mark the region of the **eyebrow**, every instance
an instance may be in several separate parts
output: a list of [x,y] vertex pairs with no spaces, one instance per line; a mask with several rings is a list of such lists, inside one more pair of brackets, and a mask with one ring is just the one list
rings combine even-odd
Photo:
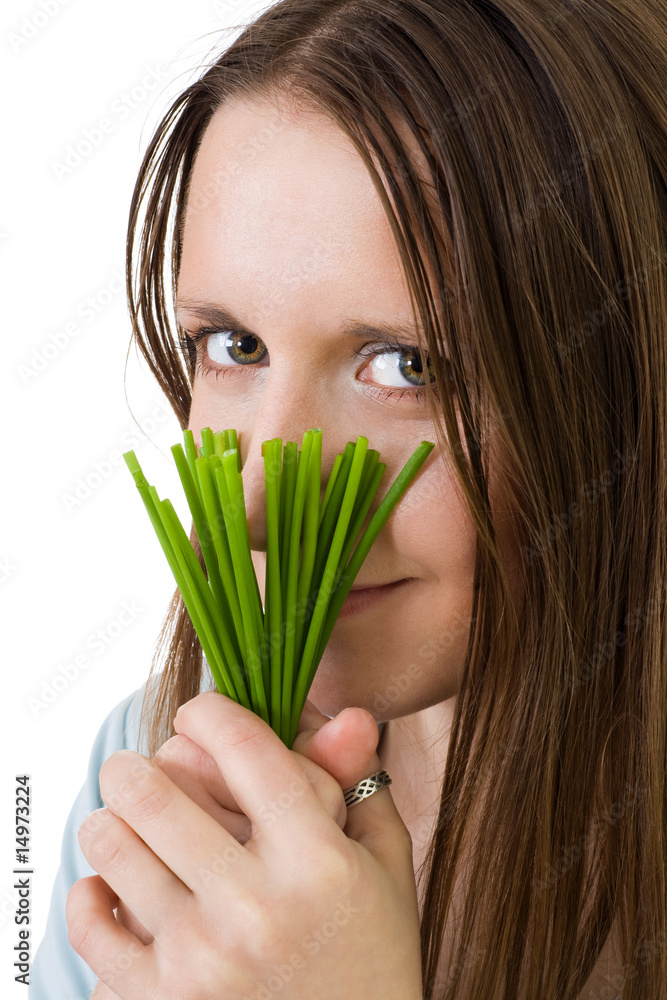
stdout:
[[[199,318],[216,324],[221,327],[229,327],[247,335],[256,336],[254,332],[249,329],[240,321],[224,306],[182,297],[177,300],[177,312],[186,311]],[[415,340],[419,334],[413,323],[383,323],[376,325],[356,320],[345,320],[341,330],[342,335],[346,335],[362,337],[374,337],[396,339],[407,338]]]

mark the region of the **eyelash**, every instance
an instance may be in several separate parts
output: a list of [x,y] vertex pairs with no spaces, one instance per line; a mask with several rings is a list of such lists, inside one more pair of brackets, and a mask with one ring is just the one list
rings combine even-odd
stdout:
[[[187,332],[178,339],[178,348],[190,362],[194,349],[195,354],[195,375],[215,374],[216,378],[225,377],[225,373],[236,366],[217,367],[207,362],[203,352],[197,348],[209,335],[224,332],[239,336],[247,335],[247,331],[230,326],[223,328],[201,327],[193,331]],[[426,387],[403,388],[379,387],[370,387],[377,398],[384,399],[394,398],[398,394],[399,401],[407,393],[415,401],[422,402],[427,392]],[[354,351],[355,357],[368,358],[390,353],[415,350],[413,346],[401,344],[391,340],[385,342],[382,347],[372,347],[368,345]],[[432,383],[431,390],[436,400],[440,398],[436,386]],[[256,369],[264,366],[249,366]]]

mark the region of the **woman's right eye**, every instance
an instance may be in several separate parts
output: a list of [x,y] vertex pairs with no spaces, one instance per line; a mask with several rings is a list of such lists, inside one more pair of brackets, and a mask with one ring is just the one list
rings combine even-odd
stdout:
[[229,365],[230,361],[240,365],[256,365],[269,355],[264,342],[252,335],[227,331],[217,331],[209,334],[206,346],[206,353],[211,360],[221,365]]
[[260,339],[244,331],[201,327],[197,331],[187,332],[178,341],[179,348],[194,367],[194,373],[204,375],[213,374],[217,378],[224,377],[236,368],[251,367],[265,367],[259,364],[269,355],[266,347]]

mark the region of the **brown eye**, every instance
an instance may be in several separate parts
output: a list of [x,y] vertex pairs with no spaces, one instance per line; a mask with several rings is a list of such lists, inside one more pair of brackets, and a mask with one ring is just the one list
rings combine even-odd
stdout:
[[[398,367],[399,372],[409,381],[416,379],[412,384],[417,386],[426,385],[426,380],[424,377],[422,357],[417,348],[406,353],[410,355],[400,361]],[[435,381],[435,373],[429,357],[427,355],[427,370],[429,377],[429,381]]]
[[362,349],[361,356],[371,356],[369,367],[374,381],[382,386],[390,386],[397,389],[422,388],[427,385],[426,375],[428,375],[428,382],[435,385],[435,374],[432,363],[427,355],[426,366],[426,373],[424,371],[423,356],[417,347],[407,346],[391,347],[386,345]]
[[208,336],[206,348],[209,359],[220,365],[229,365],[230,362],[241,365],[253,365],[263,360],[268,354],[266,347],[260,339],[252,335],[246,334],[238,334],[227,331],[214,332]]

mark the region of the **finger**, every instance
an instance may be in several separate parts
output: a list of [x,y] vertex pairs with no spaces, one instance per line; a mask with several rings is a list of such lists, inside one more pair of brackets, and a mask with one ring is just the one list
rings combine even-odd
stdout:
[[[301,718],[315,724],[315,729],[301,729],[294,741],[293,748],[319,765],[335,777],[344,790],[383,768],[377,753],[379,733],[375,719],[366,709],[348,707],[330,721],[312,705],[307,716]],[[346,835],[364,845],[376,856],[392,866],[405,870],[408,859],[412,871],[412,843],[410,835],[397,810],[388,785],[348,809],[344,830]]]
[[107,883],[99,875],[91,877],[103,883],[110,898],[116,899],[117,903],[114,909],[117,923],[133,933],[144,945],[149,944],[155,939],[153,937]]
[[151,935],[155,935],[164,922],[165,915],[187,906],[191,892],[164,864],[126,822],[108,808],[93,811],[79,827],[78,838],[82,852],[90,864],[110,888],[127,906]]
[[184,735],[175,735],[161,746],[153,760],[176,786],[235,837],[239,843],[244,844],[251,835],[251,824],[247,817],[242,814],[217,765],[208,753],[195,742]]
[[[178,787],[234,836],[239,843],[245,844],[251,835],[252,831],[250,820],[242,813],[217,765],[211,756],[193,740],[181,733],[164,743],[153,760]],[[342,830],[345,823],[346,809],[338,783],[319,766],[306,757],[297,754],[298,759],[319,800]]]
[[119,924],[125,927],[137,936],[143,944],[150,944],[154,939],[153,935],[143,926],[136,916],[120,898],[116,910],[116,919]]
[[204,692],[180,707],[174,720],[174,729],[198,742],[215,760],[239,806],[252,822],[253,834],[249,843],[258,842],[256,831],[284,835],[284,843],[295,844],[309,842],[319,832],[331,833],[333,819],[320,803],[297,755],[285,745],[267,723],[254,713],[231,699],[216,692]]
[[[370,712],[360,708],[347,708],[331,720],[311,708],[308,718],[304,712],[301,719],[301,724],[307,721],[316,725],[300,728],[293,744],[293,749],[317,764],[332,775],[343,789],[353,785],[370,773],[368,769],[379,742],[379,733],[376,722]],[[325,721],[318,724],[316,713]]]
[[303,729],[316,729],[330,721],[332,717],[323,714],[309,698],[306,698],[297,728],[297,732]]
[[[250,853],[240,846],[232,835],[173,783],[153,761],[133,751],[122,750],[114,752],[103,764],[99,772],[100,789],[103,800],[136,834],[173,875],[175,886],[179,881],[194,892],[201,891],[204,886],[202,872],[209,871],[217,855],[235,856],[238,881],[253,881],[253,866],[257,862]],[[129,904],[143,922],[142,910]],[[118,892],[124,898],[130,898],[122,892]]]
[[[344,827],[346,835],[364,846],[387,867],[410,878],[414,878],[411,836],[397,809],[392,796],[390,786],[385,786],[347,809],[347,820]],[[351,787],[365,778],[383,769],[376,749],[368,755],[366,763],[360,767],[356,777],[344,787]],[[346,724],[350,726],[363,724],[358,715],[366,710],[351,708],[344,711],[349,714]],[[350,718],[353,714],[357,716],[356,720]]]
[[115,892],[98,876],[88,876],[74,883],[69,891],[66,902],[66,916],[69,943],[104,984],[110,988],[117,984],[119,975],[128,975],[138,988],[134,995],[141,996],[141,983],[150,978],[150,970],[154,961],[151,945],[146,946],[128,929],[118,924],[112,912],[119,900]]

